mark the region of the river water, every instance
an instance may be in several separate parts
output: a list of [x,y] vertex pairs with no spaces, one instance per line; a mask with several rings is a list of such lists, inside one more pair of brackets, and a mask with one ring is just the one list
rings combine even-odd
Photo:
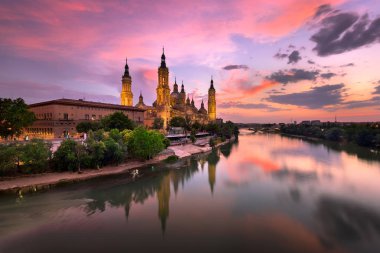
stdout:
[[224,146],[209,154],[197,156],[168,165],[159,165],[139,170],[139,176],[125,175],[61,187],[45,192],[25,195],[22,199],[11,196],[0,196],[0,252],[196,252],[380,252],[380,161],[378,155],[368,150],[349,146],[343,151],[340,147],[272,134],[241,135],[238,141]]

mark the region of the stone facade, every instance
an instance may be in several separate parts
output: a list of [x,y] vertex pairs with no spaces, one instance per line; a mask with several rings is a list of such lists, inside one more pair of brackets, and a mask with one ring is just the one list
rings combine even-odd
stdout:
[[138,124],[143,124],[145,110],[130,106],[126,106],[80,100],[64,99],[58,99],[29,105],[29,110],[35,114],[37,119],[32,125],[24,130],[24,136],[48,139],[68,137],[78,137],[78,133],[76,131],[76,125],[81,122],[86,121],[92,121],[99,120],[108,115],[118,112],[122,112],[132,120]]

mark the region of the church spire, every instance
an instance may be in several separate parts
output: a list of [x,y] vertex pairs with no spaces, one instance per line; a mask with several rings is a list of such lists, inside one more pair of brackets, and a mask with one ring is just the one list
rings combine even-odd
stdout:
[[210,89],[214,89],[214,87],[213,82],[214,84],[213,80],[213,76],[211,76]]
[[127,63],[127,59],[126,57],[125,71],[123,77],[130,77],[129,70],[128,61]]
[[175,78],[175,82],[173,86],[173,92],[179,93],[178,92],[178,84],[176,82],[176,76]]
[[166,60],[165,62],[166,59],[164,51],[164,46],[163,48],[163,52],[161,58],[161,67],[166,68]]
[[181,92],[184,93],[185,93],[183,81],[182,79]]

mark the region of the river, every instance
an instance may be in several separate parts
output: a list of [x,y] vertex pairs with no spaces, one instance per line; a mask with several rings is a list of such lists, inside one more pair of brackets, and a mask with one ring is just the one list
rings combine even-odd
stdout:
[[27,252],[212,252],[380,252],[380,158],[369,150],[350,148],[342,149],[333,145],[270,134],[252,135],[242,134],[238,141],[228,144],[208,154],[196,156],[168,165],[162,164],[140,169],[138,176],[126,175],[60,187],[46,192],[28,194],[21,198],[0,196],[0,253]]

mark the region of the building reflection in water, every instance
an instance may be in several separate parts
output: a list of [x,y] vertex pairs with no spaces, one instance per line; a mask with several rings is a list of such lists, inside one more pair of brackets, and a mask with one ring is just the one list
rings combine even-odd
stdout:
[[[184,190],[185,183],[193,177],[199,170],[199,164],[203,171],[206,162],[208,167],[208,176],[211,193],[213,194],[216,181],[216,166],[220,159],[221,150],[215,149],[210,154],[193,157],[180,161],[173,165],[157,167],[154,172],[147,168],[142,171],[142,177],[135,181],[130,178],[125,179],[116,184],[114,182],[109,185],[103,184],[99,187],[89,192],[87,198],[92,200],[87,204],[86,209],[87,214],[91,215],[97,212],[104,212],[108,206],[113,207],[124,207],[127,220],[135,203],[143,204],[149,198],[156,197],[158,204],[158,215],[161,225],[162,232],[165,232],[169,215],[171,191],[171,183],[176,196],[181,185]],[[232,147],[237,144],[230,143],[224,147],[222,153],[226,158],[230,154]]]

